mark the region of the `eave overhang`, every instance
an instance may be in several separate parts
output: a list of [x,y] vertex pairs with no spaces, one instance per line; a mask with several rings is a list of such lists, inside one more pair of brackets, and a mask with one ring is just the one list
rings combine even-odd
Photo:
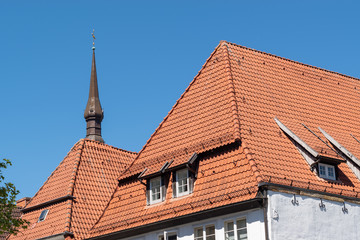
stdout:
[[212,217],[216,217],[237,212],[259,208],[262,208],[264,205],[264,198],[255,198],[253,199],[236,203],[215,208],[194,213],[165,220],[137,227],[116,232],[95,237],[87,239],[92,240],[116,240],[130,237],[143,234],[154,231],[162,229],[170,228],[176,226],[193,222],[204,220]]

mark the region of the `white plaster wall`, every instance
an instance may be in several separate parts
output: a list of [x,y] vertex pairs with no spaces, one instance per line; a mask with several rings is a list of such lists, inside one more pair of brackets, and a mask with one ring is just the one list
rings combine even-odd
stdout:
[[256,210],[248,211],[236,213],[228,215],[221,216],[216,218],[210,218],[205,220],[177,226],[177,227],[167,229],[163,229],[155,232],[151,232],[143,235],[127,239],[130,240],[157,240],[159,235],[166,233],[176,232],[178,236],[178,240],[194,240],[194,228],[202,226],[211,225],[215,225],[215,232],[217,240],[224,240],[224,222],[231,220],[235,220],[239,218],[246,218],[247,222],[247,226],[248,240],[265,240],[265,233],[263,213],[263,209],[258,209]]
[[325,205],[324,210],[319,207],[320,199],[306,196],[302,196],[296,195],[297,204],[292,204],[293,195],[290,194],[268,191],[269,206],[268,209],[268,219],[270,240],[297,239],[315,240],[334,239],[341,240],[360,239],[360,205],[344,202],[348,212],[343,212],[342,208],[344,207],[343,203],[326,200],[322,200]]

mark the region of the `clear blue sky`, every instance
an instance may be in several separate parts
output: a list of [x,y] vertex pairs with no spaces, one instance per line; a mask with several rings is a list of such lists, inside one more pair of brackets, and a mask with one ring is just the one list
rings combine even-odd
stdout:
[[88,95],[91,61],[91,31],[95,27],[96,37],[96,55],[100,96],[105,115],[103,123],[103,139],[110,145],[133,151],[139,151],[205,62],[220,40],[225,40],[309,64],[356,77],[360,77],[360,39],[359,27],[360,23],[359,6],[356,2],[334,1],[1,1],[0,6],[0,103],[1,111],[0,158],[10,158],[14,165],[5,172],[5,177],[16,185],[21,192],[18,198],[26,196],[33,196],[75,143],[85,136],[85,122],[83,115]]

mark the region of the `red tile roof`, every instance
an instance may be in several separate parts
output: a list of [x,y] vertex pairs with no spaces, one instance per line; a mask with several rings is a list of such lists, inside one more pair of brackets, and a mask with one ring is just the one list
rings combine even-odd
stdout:
[[[121,183],[117,188],[102,216],[92,230],[89,236],[93,237],[136,227],[208,209],[254,198],[258,189],[258,183],[268,182],[355,197],[360,193],[360,182],[345,162],[340,164],[339,181],[334,182],[319,178],[310,168],[295,146],[273,120],[275,116],[317,151],[329,151],[325,144],[315,138],[300,124],[303,123],[318,134],[317,126],[323,128],[355,155],[360,157],[360,145],[351,137],[350,133],[360,137],[360,125],[358,121],[360,101],[359,94],[360,83],[358,79],[307,65],[223,41],[217,47],[198,74],[148,141],[132,164],[120,177]],[[145,187],[140,182],[130,178],[139,174],[146,168],[145,176],[157,173],[166,161],[174,160],[170,168],[185,164],[194,152],[200,153],[199,174],[195,184],[194,192],[187,197],[172,199],[171,187],[168,188],[165,202],[146,208]],[[334,156],[333,152],[328,152],[329,156]],[[229,198],[229,194],[237,195]]]
[[[10,237],[10,239],[36,239],[65,232],[69,232],[73,233],[75,239],[83,239],[89,228],[96,222],[106,205],[117,184],[117,177],[134,158],[136,153],[126,151],[101,143],[85,139],[83,139],[76,143],[67,155],[32,199],[25,209],[26,213],[22,216],[31,223],[28,229],[20,232],[17,236]],[[41,211],[47,208],[49,211],[45,221],[37,222]]]
[[257,188],[256,181],[243,148],[231,146],[229,147],[224,147],[219,151],[209,153],[202,157],[199,167],[198,178],[195,183],[196,190],[188,196],[172,199],[171,178],[170,178],[165,202],[146,207],[146,202],[145,187],[138,180],[133,179],[122,184],[118,187],[100,221],[96,226],[92,233],[93,236],[107,234],[112,232],[126,229],[148,224],[154,222],[163,220],[213,208],[254,198],[257,192]]

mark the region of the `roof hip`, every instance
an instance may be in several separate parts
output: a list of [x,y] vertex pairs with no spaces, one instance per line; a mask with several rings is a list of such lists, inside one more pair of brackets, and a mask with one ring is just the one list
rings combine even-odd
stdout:
[[234,129],[234,134],[235,140],[240,140],[241,135],[240,134],[240,121],[238,112],[238,105],[236,99],[236,94],[234,80],[232,72],[231,65],[230,57],[229,48],[226,41],[223,41],[219,43],[225,46],[226,46],[226,51],[228,64],[226,66],[226,71],[229,75],[229,80],[231,84],[231,91],[232,95],[231,100],[231,104],[233,117]]

